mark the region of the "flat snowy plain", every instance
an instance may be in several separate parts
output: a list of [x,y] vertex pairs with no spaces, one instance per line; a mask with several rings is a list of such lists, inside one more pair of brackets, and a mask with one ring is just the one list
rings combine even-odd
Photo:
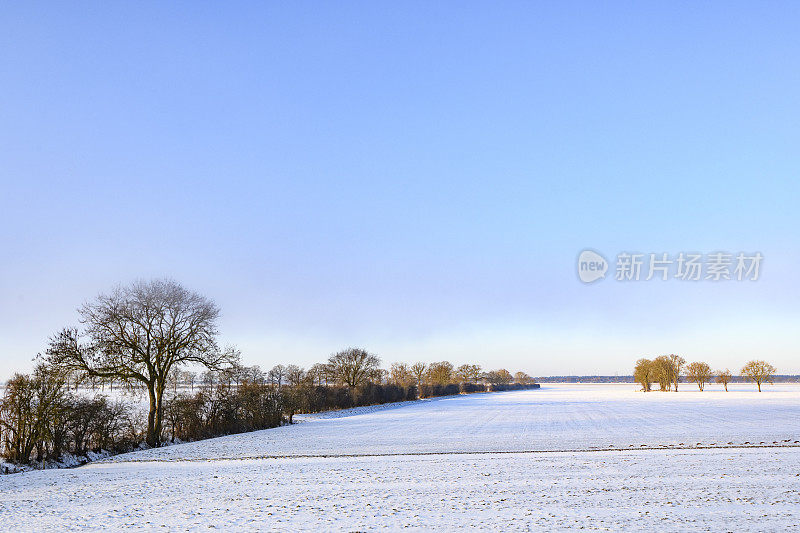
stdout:
[[299,417],[297,425],[122,455],[75,469],[38,471],[0,477],[0,529],[10,531],[88,529],[363,530],[385,528],[439,529],[552,530],[560,529],[766,531],[790,529],[800,523],[800,385],[768,385],[760,395],[752,385],[735,384],[727,394],[714,385],[702,393],[685,383],[680,393],[640,393],[632,384],[543,385],[541,390],[467,395]]

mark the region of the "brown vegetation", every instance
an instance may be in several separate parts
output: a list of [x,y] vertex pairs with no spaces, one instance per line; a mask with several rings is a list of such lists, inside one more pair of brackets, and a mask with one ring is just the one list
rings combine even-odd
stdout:
[[728,385],[731,380],[732,376],[730,370],[727,369],[723,370],[717,371],[716,383],[723,384],[726,392],[728,391]]
[[[678,385],[685,360],[679,356],[673,354],[666,356],[659,356],[652,360],[645,358],[636,361],[633,374],[634,380],[642,386],[642,390],[646,392],[650,391],[652,382],[659,383],[660,391],[678,390]],[[729,383],[734,379],[731,372],[727,369],[714,373],[706,362],[693,362],[686,367],[686,380],[697,384],[700,391],[704,390],[706,384],[710,383],[716,373],[716,383],[723,384],[727,393]],[[741,371],[742,376],[748,380],[756,383],[760,393],[762,383],[771,383],[776,370],[774,366],[762,360],[754,360],[747,363]]]
[[696,383],[700,391],[704,391],[705,384],[709,382],[713,376],[710,366],[704,362],[693,362],[687,366],[687,371],[686,373],[688,381]]
[[772,384],[772,377],[777,371],[774,366],[762,360],[751,360],[741,369],[741,374],[757,384],[759,393],[761,390],[761,385],[765,382]]

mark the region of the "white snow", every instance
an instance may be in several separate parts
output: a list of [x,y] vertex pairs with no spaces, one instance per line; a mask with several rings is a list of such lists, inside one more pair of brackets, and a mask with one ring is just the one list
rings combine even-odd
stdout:
[[588,528],[618,530],[680,529],[747,530],[783,530],[800,523],[800,394],[800,385],[768,385],[760,395],[749,385],[733,385],[729,394],[712,387],[701,393],[684,384],[680,393],[638,393],[635,385],[544,385],[540,390],[458,396],[300,417],[301,424],[118,456],[76,469],[39,471],[0,477],[0,530],[125,529],[191,529],[276,530],[453,529],[461,527],[501,530]]
[[298,455],[377,454],[495,451],[572,450],[671,445],[680,447],[703,445],[787,444],[800,439],[800,385],[775,385],[759,395],[752,386],[739,385],[730,392],[707,390],[702,393],[685,385],[680,393],[638,392],[633,384],[544,385],[538,390],[464,395],[409,402],[398,408],[393,405],[368,407],[319,415],[296,416],[297,425],[117,456],[114,461],[134,460],[210,459]]

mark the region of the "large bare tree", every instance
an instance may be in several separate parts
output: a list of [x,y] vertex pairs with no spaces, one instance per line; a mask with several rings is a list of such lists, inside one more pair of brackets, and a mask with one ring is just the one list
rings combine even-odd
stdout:
[[171,280],[137,281],[129,286],[120,286],[109,294],[100,295],[95,301],[84,304],[79,310],[83,330],[67,328],[51,338],[46,359],[54,365],[93,378],[111,379],[133,385],[140,383],[146,387],[149,397],[149,409],[146,441],[151,447],[160,445],[163,414],[163,395],[171,374],[184,365],[199,364],[211,370],[219,370],[238,362],[238,352],[232,349],[221,351],[217,344],[219,308],[211,301]]

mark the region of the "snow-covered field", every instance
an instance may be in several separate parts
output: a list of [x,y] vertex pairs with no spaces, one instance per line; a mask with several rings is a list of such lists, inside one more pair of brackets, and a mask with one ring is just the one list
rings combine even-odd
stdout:
[[750,385],[734,385],[728,394],[714,387],[701,393],[684,384],[680,393],[639,393],[634,385],[543,385],[541,390],[459,396],[301,417],[301,424],[123,455],[76,469],[41,471],[0,477],[0,530],[209,528],[258,530],[412,528],[561,529],[582,527],[613,530],[678,529],[757,531],[786,529],[800,523],[800,416],[800,385],[771,385],[760,395]]

